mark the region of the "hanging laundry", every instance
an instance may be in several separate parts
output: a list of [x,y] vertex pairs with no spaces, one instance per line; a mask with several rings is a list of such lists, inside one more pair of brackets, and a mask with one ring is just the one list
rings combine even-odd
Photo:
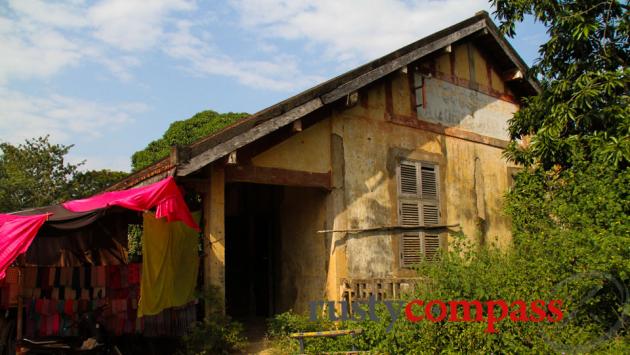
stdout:
[[[153,213],[148,212],[144,214],[144,232],[142,240],[143,258],[138,316],[155,315],[166,308],[181,306],[193,300],[197,277],[199,263],[198,250],[198,232],[181,222],[168,222],[162,219],[157,219]],[[192,214],[196,224],[200,221],[200,213],[196,212]]]

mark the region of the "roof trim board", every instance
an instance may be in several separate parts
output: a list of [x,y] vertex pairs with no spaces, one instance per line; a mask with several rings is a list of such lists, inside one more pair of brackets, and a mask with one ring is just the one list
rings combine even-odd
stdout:
[[318,97],[309,101],[278,116],[272,120],[268,120],[254,127],[242,134],[234,137],[205,151],[197,156],[191,157],[189,161],[178,166],[176,175],[181,176],[186,176],[196,171],[206,165],[248,144],[282,127],[283,127],[323,106],[322,100]]

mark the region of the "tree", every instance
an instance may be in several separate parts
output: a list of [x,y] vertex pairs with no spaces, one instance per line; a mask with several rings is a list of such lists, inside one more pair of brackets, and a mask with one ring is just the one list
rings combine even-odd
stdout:
[[104,190],[111,185],[127,176],[129,173],[118,171],[114,171],[107,169],[98,170],[80,171],[75,174],[70,182],[70,198],[76,199],[96,194]]
[[82,172],[78,170],[83,163],[72,164],[65,161],[65,157],[73,145],[50,144],[48,136],[27,140],[23,144],[15,145],[4,143],[0,143],[0,211],[7,212],[49,205],[73,198],[79,198],[95,193],[123,177],[126,173],[106,170]]
[[[573,165],[576,160],[603,161],[624,169],[630,160],[630,102],[628,91],[630,84],[630,70],[627,65],[630,54],[628,50],[630,27],[627,2],[592,0],[568,1],[546,0],[492,0],[498,19],[502,21],[501,28],[508,36],[513,36],[516,23],[522,21],[525,15],[531,15],[546,26],[550,39],[539,48],[540,57],[530,74],[541,80],[542,92],[526,101],[523,108],[512,118],[509,128],[513,141],[506,153],[509,158],[527,166],[539,164],[546,170],[553,166],[566,167]],[[531,139],[526,148],[520,148],[517,139]]]
[[[630,150],[629,47],[630,24],[627,4],[619,1],[492,0],[503,31],[513,36],[515,25],[527,14],[546,25],[550,40],[539,48],[540,57],[530,73],[540,80],[542,89],[539,94],[526,100],[510,122],[509,128],[512,140],[504,155],[523,166],[507,199],[508,212],[512,218],[515,261],[538,292],[548,292],[551,286],[569,280],[575,281],[567,295],[567,307],[575,311],[573,320],[583,338],[580,346],[597,345],[594,340],[621,334],[628,348],[628,328],[622,326],[630,318],[630,302],[621,298],[615,285],[630,285],[630,202],[628,198]],[[579,304],[579,296],[587,294],[588,304]],[[586,275],[608,275],[596,281]]]
[[149,143],[144,149],[136,152],[132,155],[132,169],[136,171],[148,166],[157,161],[169,155],[171,146],[176,145],[186,145],[212,133],[216,132],[240,119],[248,116],[248,113],[236,113],[230,112],[221,114],[211,110],[207,110],[198,113],[186,120],[176,121],[172,123],[162,137]]

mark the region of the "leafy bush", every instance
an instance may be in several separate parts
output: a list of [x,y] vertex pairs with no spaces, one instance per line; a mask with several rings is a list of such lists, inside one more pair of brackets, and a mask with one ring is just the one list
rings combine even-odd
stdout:
[[[229,317],[224,314],[222,307],[216,307],[211,307],[209,314],[200,322],[198,322],[190,329],[188,334],[181,340],[184,348],[180,354],[193,355],[228,354],[243,349],[246,344],[246,340],[242,334],[243,330],[243,325],[237,322],[232,321]],[[224,305],[216,287],[212,287],[201,295],[206,305]]]
[[[563,299],[565,321],[556,323],[502,321],[496,324],[497,334],[488,334],[486,322],[432,322],[425,320],[415,323],[410,322],[402,315],[388,333],[389,313],[383,308],[378,309],[379,321],[349,321],[333,324],[325,319],[310,323],[309,318],[289,313],[279,315],[270,322],[270,333],[282,353],[296,352],[298,342],[288,338],[289,332],[360,328],[364,330],[353,342],[359,350],[390,354],[447,353],[570,353],[579,352],[610,353],[624,353],[630,345],[627,329],[623,327],[628,315],[627,298],[625,308],[617,286],[624,288],[628,284],[626,263],[628,250],[615,243],[627,243],[627,236],[605,235],[603,231],[618,232],[620,219],[627,218],[627,209],[611,206],[604,225],[588,228],[600,228],[599,234],[603,239],[622,238],[618,241],[606,240],[605,245],[614,247],[598,256],[592,252],[602,248],[589,233],[579,239],[568,222],[575,213],[597,207],[597,203],[581,207],[577,201],[572,201],[572,208],[565,205],[576,195],[591,200],[593,194],[602,195],[604,186],[623,195],[629,185],[625,178],[604,177],[595,166],[592,171],[587,169],[574,183],[590,185],[590,189],[578,189],[580,193],[564,191],[548,196],[547,208],[558,212],[550,215],[540,214],[540,209],[529,209],[528,213],[538,214],[538,218],[531,218],[524,215],[515,219],[515,244],[512,250],[502,251],[490,246],[473,245],[464,235],[454,235],[450,250],[442,253],[440,260],[418,264],[418,273],[429,279],[427,283],[419,284],[410,299],[431,300],[478,300],[482,302],[502,299],[508,301],[523,300],[528,304],[534,300]],[[349,337],[306,340],[306,353],[351,350],[352,341]],[[524,189],[531,184],[540,184],[539,180],[527,174],[518,179],[516,190]],[[527,197],[518,199],[513,195],[510,200],[510,209],[527,204]],[[535,232],[528,232],[523,220],[537,225],[528,227]],[[597,217],[601,212],[590,211],[588,215]],[[599,181],[592,181],[595,171]],[[583,295],[589,295],[584,303]],[[610,195],[605,198],[615,199]]]

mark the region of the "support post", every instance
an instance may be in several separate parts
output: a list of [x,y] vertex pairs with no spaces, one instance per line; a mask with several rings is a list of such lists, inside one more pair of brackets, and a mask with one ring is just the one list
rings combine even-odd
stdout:
[[16,334],[16,338],[18,342],[22,340],[23,334],[23,286],[22,288],[23,280],[23,276],[22,267],[20,266],[16,269],[18,269],[18,286],[17,307]]
[[[224,199],[225,179],[225,171],[223,165],[212,165],[210,168],[210,187],[209,192],[204,195],[204,250],[205,254],[204,263],[204,284],[208,289],[211,285],[218,287],[219,296],[222,301],[221,307],[221,311],[225,313],[225,236],[224,213],[225,203]],[[208,315],[211,307],[217,305],[206,305],[206,315]]]

